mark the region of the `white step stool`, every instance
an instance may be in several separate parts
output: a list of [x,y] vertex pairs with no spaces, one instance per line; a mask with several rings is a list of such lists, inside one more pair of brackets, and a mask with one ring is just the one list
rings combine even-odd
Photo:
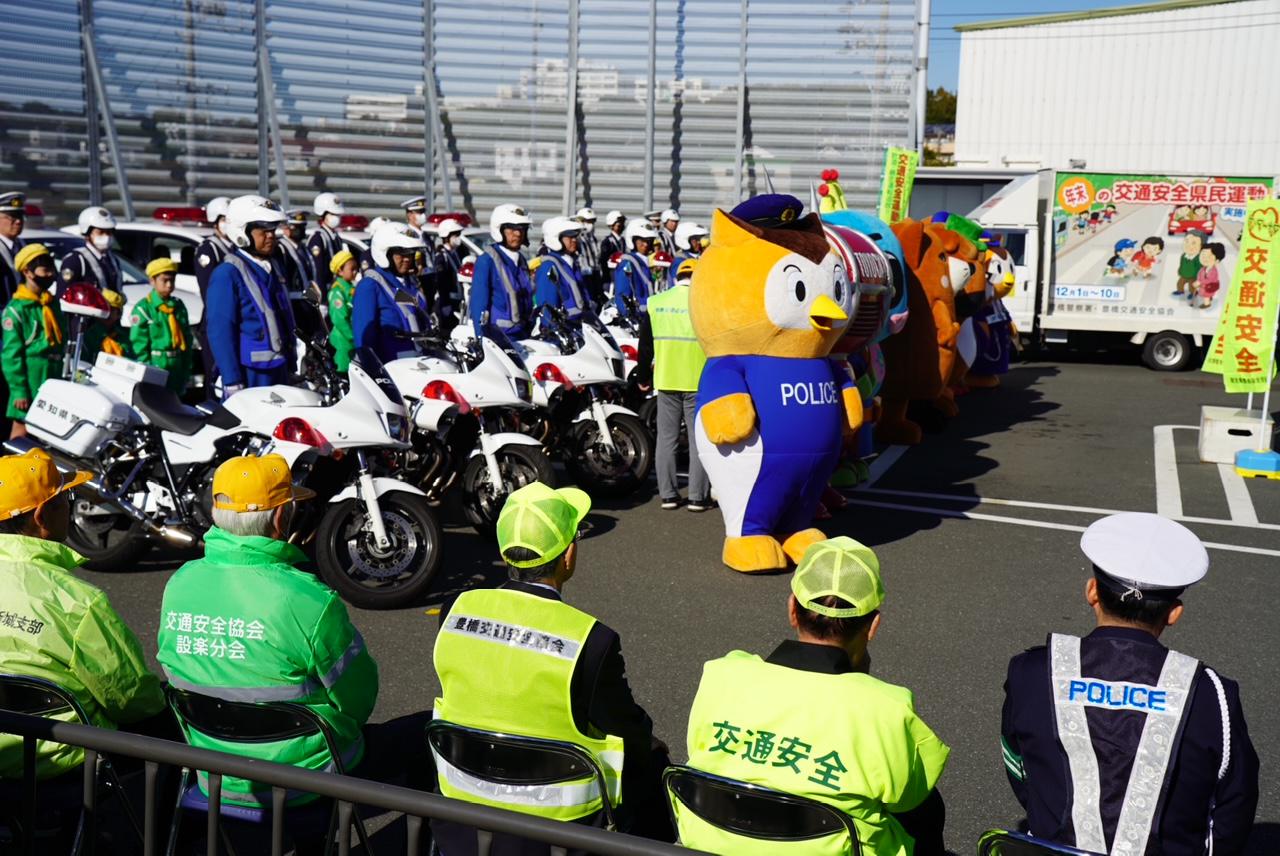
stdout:
[[1275,428],[1273,420],[1268,416],[1265,429],[1265,437],[1258,436],[1262,430],[1261,412],[1228,407],[1202,406],[1198,447],[1199,457],[1202,462],[1226,464],[1234,464],[1236,453],[1241,450],[1270,449]]

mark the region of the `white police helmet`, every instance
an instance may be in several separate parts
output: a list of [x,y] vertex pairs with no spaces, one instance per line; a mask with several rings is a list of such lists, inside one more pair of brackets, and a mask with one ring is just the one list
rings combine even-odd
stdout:
[[113,230],[117,227],[117,223],[113,215],[103,207],[92,206],[81,211],[78,217],[78,229],[80,234],[87,235],[91,228],[95,228],[107,230]]
[[655,240],[659,237],[657,228],[646,220],[635,220],[628,223],[624,232],[624,242],[628,249],[634,249],[634,240],[641,238]]
[[662,211],[659,217],[660,222],[664,224],[669,221],[673,220],[679,222],[680,220],[680,214],[674,209],[669,208]]
[[531,220],[526,209],[522,206],[511,204],[503,204],[495,207],[492,212],[489,221],[490,234],[492,239],[501,244],[503,240],[501,229],[505,226],[531,226]]
[[371,236],[379,230],[383,226],[394,222],[390,218],[383,216],[376,216],[370,220],[367,227],[367,231]]
[[583,207],[578,210],[575,217],[578,221],[595,223],[594,222],[598,219],[593,209],[589,207]]
[[690,220],[679,224],[676,229],[674,235],[674,240],[677,248],[686,251],[691,251],[690,238],[697,237],[707,238],[709,234],[708,230]]
[[231,201],[229,197],[223,196],[219,196],[210,200],[205,207],[205,212],[206,220],[212,224],[216,224],[219,218],[227,216],[228,207]]
[[382,225],[373,233],[370,243],[370,253],[375,264],[384,268],[390,268],[389,253],[393,251],[407,251],[412,252],[425,251],[426,246],[421,238],[413,234],[405,223],[389,222]]
[[251,224],[260,223],[276,226],[285,222],[287,218],[278,204],[271,200],[257,195],[245,195],[234,198],[229,202],[226,214],[226,234],[238,247],[247,248],[252,244],[247,229]]
[[561,238],[566,235],[579,236],[582,231],[582,224],[575,219],[560,216],[547,219],[543,222],[541,228],[544,244],[553,251],[559,252],[563,250],[563,244]]
[[447,239],[452,236],[463,232],[463,226],[458,221],[451,218],[446,218],[438,223],[435,228],[436,234],[442,239]]
[[619,210],[613,209],[606,214],[605,221],[606,226],[611,226],[620,220],[625,220],[625,214]]
[[313,207],[313,212],[317,215],[333,214],[342,215],[346,213],[346,210],[340,199],[336,194],[329,192],[325,192],[317,195],[314,200]]

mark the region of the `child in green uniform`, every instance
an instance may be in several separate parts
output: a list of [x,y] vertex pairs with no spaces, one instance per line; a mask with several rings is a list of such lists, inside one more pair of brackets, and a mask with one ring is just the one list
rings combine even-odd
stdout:
[[173,296],[177,264],[168,258],[154,260],[145,268],[153,290],[135,305],[131,317],[129,338],[134,358],[138,361],[168,371],[168,387],[180,395],[184,392],[191,374],[193,337],[185,304]]
[[358,273],[358,263],[350,251],[344,250],[337,253],[330,262],[330,270],[334,277],[328,296],[330,331],[329,340],[335,352],[335,365],[340,372],[347,372],[354,347],[354,337],[351,324],[352,302],[355,287],[353,283]]
[[126,300],[119,292],[107,289],[100,292],[112,311],[107,319],[97,320],[87,326],[84,333],[84,350],[82,361],[92,363],[100,351],[116,356],[129,357],[129,343],[124,332],[119,325]]
[[12,421],[11,438],[26,435],[24,420],[37,391],[45,379],[58,376],[65,349],[64,327],[57,304],[49,290],[56,278],[53,258],[44,244],[32,243],[22,248],[15,257],[15,268],[24,281],[15,291],[12,299],[0,314],[0,326],[3,332],[3,344],[0,350],[0,365],[10,390],[6,414]]

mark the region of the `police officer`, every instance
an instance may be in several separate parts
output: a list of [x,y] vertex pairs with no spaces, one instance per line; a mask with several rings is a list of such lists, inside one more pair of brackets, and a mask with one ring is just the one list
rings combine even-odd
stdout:
[[304,244],[306,235],[307,213],[306,208],[294,208],[285,212],[287,218],[280,230],[281,238],[277,252],[277,260],[285,280],[295,321],[305,340],[311,341],[318,337],[324,338],[326,331],[323,317],[318,308],[320,295],[313,258]]
[[[852,816],[857,823],[862,854],[942,855],[945,808],[936,786],[951,751],[915,713],[911,691],[870,676],[868,646],[878,633],[885,593],[875,552],[849,537],[839,537],[808,546],[792,578],[787,615],[799,641],[786,640],[766,658],[738,650],[706,663],[688,721],[688,766],[712,774],[820,801]],[[683,846],[719,853],[747,852],[751,842],[692,819],[678,800],[672,801]],[[805,852],[843,852],[816,839]]]
[[512,339],[527,338],[532,330],[532,285],[527,263],[520,249],[528,244],[528,233],[531,221],[525,209],[517,205],[505,204],[494,207],[490,219],[491,242],[475,262],[469,300],[469,313],[477,330],[491,323]]
[[277,204],[261,196],[247,195],[233,199],[228,208],[226,232],[236,246],[217,267],[210,278],[205,314],[208,326],[208,337],[227,397],[246,386],[261,386],[285,382],[293,374],[296,363],[295,325],[285,284],[275,257],[278,229],[286,217]]
[[447,332],[458,324],[463,302],[463,297],[459,274],[462,263],[460,248],[463,229],[462,224],[453,219],[446,219],[437,224],[436,229],[439,240],[433,255],[433,263],[435,270],[435,313],[441,328]]
[[553,322],[552,308],[562,308],[570,321],[578,322],[584,309],[589,309],[588,299],[577,263],[582,225],[576,220],[565,217],[553,217],[543,222],[541,229],[544,243],[549,251],[536,270],[534,305],[540,311],[543,325]]
[[1009,665],[1002,719],[1002,756],[1013,792],[1026,811],[1031,834],[1091,852],[1118,854],[1242,853],[1252,825],[1258,798],[1258,759],[1248,735],[1237,684],[1192,657],[1168,649],[1158,640],[1183,616],[1182,592],[1206,576],[1209,555],[1197,537],[1184,526],[1153,513],[1120,513],[1095,521],[1081,537],[1081,548],[1094,570],[1083,591],[1098,627],[1085,638],[1051,633],[1047,643],[1014,657]]
[[578,267],[584,287],[589,295],[597,294],[599,287],[597,280],[599,273],[599,242],[595,234],[597,218],[594,210],[589,207],[583,207],[576,213],[575,218],[583,228],[579,238]]
[[675,233],[676,252],[671,265],[671,270],[678,271],[681,264],[686,260],[695,260],[699,258],[705,248],[709,233],[707,229],[691,221],[683,221],[677,227]]
[[[621,830],[670,841],[672,836],[658,779],[668,760],[665,746],[654,739],[651,719],[635,700],[628,685],[618,634],[595,618],[565,603],[561,592],[577,568],[579,526],[590,509],[589,495],[573,487],[555,490],[537,481],[510,493],[496,522],[499,551],[508,568],[508,581],[498,589],[468,589],[442,610],[433,659],[442,692],[434,707],[434,717],[454,724],[573,743],[592,755],[602,767],[612,803],[619,808]],[[450,798],[500,805],[529,815],[600,826],[601,795],[594,784],[566,786],[487,786],[437,760],[440,793]],[[453,856],[476,853],[476,831],[433,820],[432,825],[440,850]],[[500,834],[494,834],[491,856],[538,852]],[[496,644],[492,628],[523,627],[515,638],[534,641],[517,644]]]
[[668,208],[661,212],[660,221],[659,237],[661,248],[673,257],[677,254],[676,231],[680,222],[680,215],[674,209]]
[[645,220],[629,223],[624,233],[627,249],[617,263],[613,273],[614,297],[620,316],[630,316],[632,311],[628,304],[634,302],[639,312],[646,312],[649,295],[653,290],[653,281],[649,266],[649,256],[659,232]]
[[84,245],[67,254],[61,262],[61,280],[66,284],[85,282],[93,283],[100,291],[109,290],[123,292],[121,271],[110,249],[117,223],[109,211],[101,207],[88,207],[79,214],[77,226],[78,231],[84,238]]
[[[224,195],[210,200],[205,207],[205,218],[211,225],[214,232],[197,247],[195,275],[203,304],[207,306],[209,279],[215,269],[235,247],[226,232],[226,217],[230,199]],[[201,349],[201,357],[206,395],[211,398],[217,377],[217,366],[207,336],[207,311],[196,329]]]
[[312,210],[318,218],[318,227],[311,235],[307,243],[314,267],[317,286],[325,293],[331,283],[330,263],[333,257],[345,247],[338,233],[341,218],[346,212],[345,207],[337,195],[330,192],[322,192],[315,197]]
[[400,203],[400,207],[405,211],[405,220],[411,231],[415,235],[426,240],[429,227],[427,216],[425,196],[417,196]]
[[20,237],[25,224],[25,195],[19,192],[0,193],[0,303],[6,303],[23,279],[16,269],[15,260],[16,253],[22,248],[23,242]]
[[614,258],[625,252],[627,248],[624,238],[624,233],[627,223],[627,217],[620,211],[615,209],[606,213],[605,222],[608,231],[600,243],[598,255],[598,271],[599,277],[597,289],[594,296],[598,304],[603,304],[607,297],[612,297],[612,286],[615,267]]
[[389,223],[384,225],[371,237],[370,250],[374,263],[357,283],[353,297],[352,327],[355,349],[370,348],[385,362],[418,354],[419,348],[406,335],[426,332],[430,328],[429,308],[416,280],[418,256],[425,251],[425,244],[404,223]]

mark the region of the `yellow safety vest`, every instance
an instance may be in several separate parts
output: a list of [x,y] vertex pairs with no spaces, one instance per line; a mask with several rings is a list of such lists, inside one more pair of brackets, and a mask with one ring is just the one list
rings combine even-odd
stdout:
[[660,391],[681,392],[696,392],[701,374],[707,359],[694,331],[689,312],[689,286],[676,286],[649,297],[647,308],[650,316],[655,349],[654,387]]
[[[916,808],[934,787],[950,751],[914,712],[911,691],[861,673],[821,674],[770,664],[753,654],[735,651],[705,664],[702,680],[690,714],[687,741],[689,765],[701,771],[813,799],[833,806],[853,817],[864,856],[911,856],[915,843],[891,814]],[[788,844],[735,836],[700,820],[673,798],[681,844],[696,849],[738,856],[793,853],[808,856],[834,856],[851,852],[846,836],[835,835]]]
[[[574,668],[596,619],[560,601],[510,589],[470,590],[459,596],[437,636],[433,658],[444,696],[435,700],[434,717],[457,725],[515,735],[565,741],[587,750],[601,765],[612,805],[621,805],[622,739],[611,735],[591,736],[579,732],[573,718],[570,689]],[[572,820],[588,816],[603,808],[598,783],[592,778],[569,783],[535,786],[494,785],[471,776],[435,755],[440,789],[444,796],[557,820]]]

